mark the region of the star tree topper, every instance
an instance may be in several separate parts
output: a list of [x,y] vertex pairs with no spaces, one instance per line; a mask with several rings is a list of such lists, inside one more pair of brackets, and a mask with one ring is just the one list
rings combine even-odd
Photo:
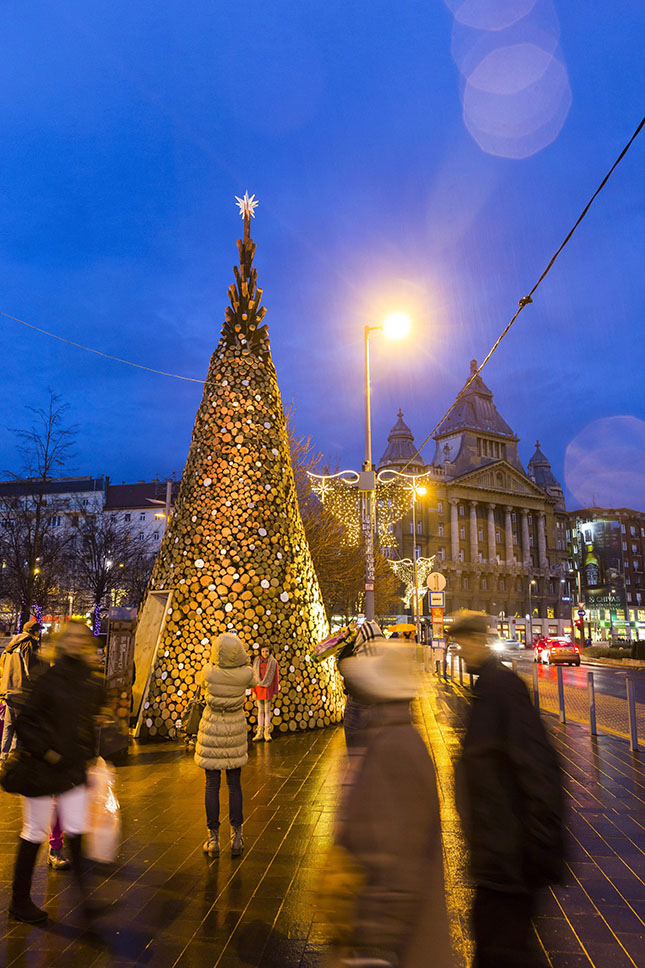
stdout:
[[249,197],[248,192],[247,190],[243,198],[235,196],[236,202],[240,210],[240,213],[243,218],[255,217],[255,208],[259,203],[254,194]]

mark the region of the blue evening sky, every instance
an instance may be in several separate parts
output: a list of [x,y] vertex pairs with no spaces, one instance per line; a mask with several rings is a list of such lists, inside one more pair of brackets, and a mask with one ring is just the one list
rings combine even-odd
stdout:
[[[296,407],[298,427],[333,464],[358,467],[362,456],[362,326],[397,308],[411,313],[415,332],[406,345],[373,340],[373,424],[377,458],[400,408],[420,443],[466,380],[470,358],[483,358],[643,116],[645,5],[639,0],[248,0],[243,4],[215,0],[5,0],[0,7],[0,107],[3,137],[0,155],[0,310],[79,342],[160,369],[203,378],[219,333],[242,223],[233,200],[247,189],[261,200],[252,229],[282,398]],[[483,373],[502,415],[521,439],[520,452],[526,465],[538,436],[573,506],[590,501],[645,507],[645,405],[643,295],[645,132],[634,144],[547,279]],[[11,429],[29,420],[24,405],[43,406],[49,385],[61,394],[79,431],[73,472],[129,481],[182,472],[200,388],[91,356],[1,318],[0,467],[20,470]]]

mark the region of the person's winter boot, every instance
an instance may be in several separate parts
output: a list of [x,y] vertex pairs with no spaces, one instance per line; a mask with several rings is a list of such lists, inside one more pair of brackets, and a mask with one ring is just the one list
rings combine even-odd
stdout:
[[271,731],[269,727],[265,727],[264,730],[264,739],[266,742],[270,742],[272,740]]
[[82,850],[82,835],[68,836],[68,842],[71,858],[71,865],[78,892],[82,898],[81,908],[84,916],[87,920],[91,920],[99,914],[99,909],[95,902],[89,900],[87,896],[89,891],[86,864]]
[[259,741],[263,739],[263,728],[259,725],[256,730],[255,734],[253,738],[253,742],[255,742]]
[[213,829],[207,828],[207,838],[203,845],[203,851],[213,857],[218,857],[220,852],[219,839],[219,829]]
[[68,870],[71,866],[70,862],[61,849],[57,850],[53,850],[50,848],[47,859],[48,866],[55,870]]
[[45,921],[48,916],[46,912],[38,908],[32,901],[30,895],[33,872],[40,844],[30,842],[20,838],[15,864],[12,891],[12,897],[9,909],[10,916],[17,920],[31,924],[36,924]]
[[244,849],[244,839],[242,833],[242,827],[233,826],[232,831],[231,852],[232,856],[240,856]]

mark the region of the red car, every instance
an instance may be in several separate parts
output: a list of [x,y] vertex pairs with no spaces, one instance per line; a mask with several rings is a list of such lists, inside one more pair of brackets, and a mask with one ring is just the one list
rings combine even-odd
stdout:
[[544,637],[537,640],[534,646],[534,661],[546,664],[565,664],[580,666],[580,649],[578,645],[563,637]]

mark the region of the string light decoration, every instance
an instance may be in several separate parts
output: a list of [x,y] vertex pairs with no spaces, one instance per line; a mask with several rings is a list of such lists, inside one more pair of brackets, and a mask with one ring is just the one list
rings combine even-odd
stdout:
[[[403,601],[406,609],[410,608],[414,598],[414,561],[409,558],[395,560],[388,559],[389,564],[404,586]],[[435,556],[428,558],[417,558],[417,596],[420,604],[427,590],[427,578],[433,572]]]
[[[388,468],[377,471],[375,492],[376,514],[376,530],[379,542],[384,547],[392,547],[394,528],[410,509],[412,499],[435,480],[432,472],[414,475],[404,474]],[[312,488],[326,508],[344,529],[344,542],[346,546],[355,546],[360,543],[363,527],[360,494],[358,488],[359,474],[352,470],[345,470],[329,475],[320,475],[307,472]]]

